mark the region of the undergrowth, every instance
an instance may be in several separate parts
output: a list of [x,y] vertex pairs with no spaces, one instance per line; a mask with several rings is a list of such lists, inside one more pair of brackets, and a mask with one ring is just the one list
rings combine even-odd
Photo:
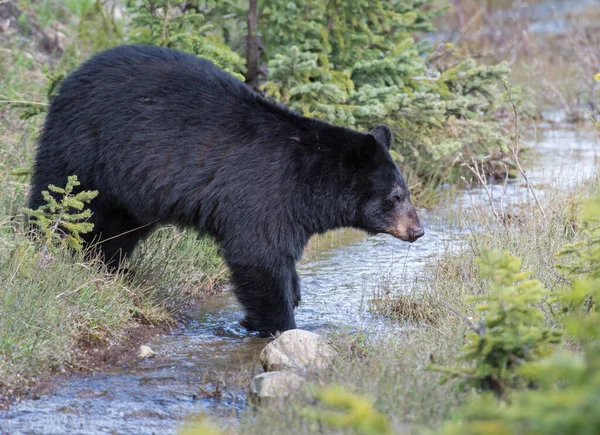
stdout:
[[[597,406],[594,376],[589,375],[590,386],[582,382],[594,365],[597,340],[594,288],[572,276],[575,271],[595,274],[590,257],[598,253],[594,241],[597,234],[597,219],[589,209],[582,214],[583,203],[600,197],[600,177],[595,177],[571,191],[561,191],[558,187],[542,196],[546,218],[534,207],[518,208],[507,226],[491,214],[475,213],[471,210],[455,211],[454,220],[466,230],[463,249],[452,251],[429,263],[413,290],[385,286],[375,294],[370,307],[404,326],[390,334],[357,340],[355,335],[338,333],[332,337],[341,355],[330,371],[318,382],[319,388],[328,387],[331,394],[355,394],[373,404],[372,415],[383,415],[393,433],[525,433],[525,428],[534,427],[533,433],[543,433],[551,427],[588,432],[597,423],[583,418]],[[242,417],[240,431],[244,433],[313,433],[319,431],[341,433],[368,433],[352,423],[352,409],[339,410],[346,418],[327,422],[306,409],[327,409],[329,405],[309,387],[277,405],[251,412]],[[552,393],[563,381],[574,388]],[[555,409],[570,417],[563,420],[551,417]],[[510,252],[507,257],[489,252]],[[570,399],[575,407],[566,409]]]
[[[48,25],[47,32],[59,29],[60,53],[48,54],[40,51],[38,43],[31,34],[16,32],[0,51],[0,101],[0,181],[0,400],[27,392],[29,387],[55,372],[80,367],[78,355],[82,349],[107,347],[126,339],[129,328],[139,325],[173,324],[190,304],[220,290],[228,275],[214,243],[191,232],[169,227],[161,228],[145,241],[128,261],[129,274],[108,272],[94,257],[86,256],[78,235],[86,232],[85,211],[75,209],[93,197],[71,197],[63,208],[58,202],[49,208],[28,212],[36,215],[46,237],[35,237],[27,224],[26,209],[31,165],[46,106],[63,72],[68,72],[97,50],[116,44],[120,36],[119,25],[105,9],[98,9],[99,2],[31,1],[18,2],[21,11],[35,17],[41,25]],[[49,188],[60,196],[65,185]],[[64,211],[75,212],[74,220],[65,219]],[[131,352],[134,356],[138,350],[132,347]]]

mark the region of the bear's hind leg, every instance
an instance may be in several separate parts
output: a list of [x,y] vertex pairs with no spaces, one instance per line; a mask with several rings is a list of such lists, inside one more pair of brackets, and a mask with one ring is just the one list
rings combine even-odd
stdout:
[[291,274],[295,270],[285,265],[275,265],[271,267],[264,267],[245,264],[229,263],[234,290],[238,299],[245,309],[247,314],[243,324],[249,329],[255,330],[266,336],[287,330],[296,328],[294,313],[294,306],[295,300],[292,286]]
[[151,230],[150,226],[142,226],[124,210],[120,209],[100,209],[95,210],[94,217],[94,229],[93,233],[89,239],[93,239],[93,252],[99,253],[103,261],[110,269],[115,270],[120,269],[122,262],[133,250],[140,240],[147,236]]

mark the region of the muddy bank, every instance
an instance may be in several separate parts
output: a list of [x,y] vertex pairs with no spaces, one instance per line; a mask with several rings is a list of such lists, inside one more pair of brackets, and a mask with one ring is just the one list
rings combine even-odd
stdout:
[[140,346],[155,337],[165,334],[173,328],[182,328],[184,324],[170,324],[152,325],[132,322],[121,331],[118,338],[108,341],[92,343],[82,340],[72,354],[73,360],[66,364],[55,368],[46,376],[42,378],[36,378],[28,381],[18,388],[10,388],[0,383],[0,411],[9,409],[25,400],[37,400],[44,395],[51,393],[56,387],[56,383],[59,383],[72,376],[106,371],[113,367],[121,367],[126,368],[138,361],[138,355]]

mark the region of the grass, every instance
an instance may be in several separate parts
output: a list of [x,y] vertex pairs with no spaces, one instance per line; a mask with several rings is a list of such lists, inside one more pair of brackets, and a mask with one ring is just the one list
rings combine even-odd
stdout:
[[[79,365],[78,355],[82,349],[102,347],[127,339],[126,332],[133,325],[172,324],[191,303],[220,290],[228,275],[214,243],[191,232],[169,227],[159,229],[139,247],[129,261],[128,267],[135,272],[132,276],[108,273],[98,261],[84,259],[82,254],[63,250],[53,255],[50,262],[41,266],[38,258],[40,247],[28,232],[22,210],[26,205],[28,190],[28,170],[31,166],[43,115],[20,119],[24,111],[21,104],[0,104],[0,398],[24,392],[26,388],[59,369]],[[0,50],[0,80],[3,84],[0,99],[46,103],[47,74],[49,64],[57,71],[69,70],[98,48],[85,39],[65,41],[67,48],[60,60],[41,56],[34,41],[15,35],[10,44]],[[62,22],[71,35],[77,35],[75,20],[66,20],[76,5],[84,15],[89,9],[68,1],[66,13],[58,2],[48,1],[39,2],[27,1],[19,6],[33,12],[49,22]],[[95,41],[95,44],[110,45],[110,41]]]
[[[456,381],[440,385],[441,375],[427,369],[431,362],[445,367],[454,365],[468,327],[465,318],[477,318],[474,304],[466,301],[467,296],[485,293],[486,281],[478,275],[475,259],[486,249],[497,249],[508,252],[523,259],[523,269],[532,271],[532,277],[540,280],[552,294],[562,291],[570,283],[557,271],[555,254],[566,244],[578,239],[578,216],[580,205],[585,199],[600,198],[600,177],[596,177],[566,193],[558,185],[545,195],[546,219],[538,210],[527,207],[512,210],[513,217],[506,227],[492,215],[466,210],[457,210],[452,219],[469,234],[464,250],[450,252],[428,264],[412,290],[408,292],[383,281],[371,300],[371,309],[389,317],[401,326],[396,331],[384,336],[370,337],[368,330],[359,335],[336,333],[331,339],[341,353],[331,370],[286,401],[268,408],[259,408],[242,416],[239,433],[305,434],[332,430],[311,419],[308,410],[316,405],[313,386],[339,385],[348,391],[373,400],[377,411],[386,416],[395,433],[418,433],[439,428],[470,395],[457,388]],[[338,427],[334,433],[358,433],[353,427]],[[554,321],[549,307],[544,306],[547,321],[551,326]]]
[[17,389],[61,366],[69,366],[76,363],[75,354],[83,348],[100,347],[122,340],[124,332],[134,323],[152,325],[172,323],[190,303],[217,291],[227,275],[212,243],[195,235],[169,228],[164,229],[144,243],[140,250],[155,254],[131,262],[134,277],[108,273],[99,262],[84,259],[82,254],[64,250],[52,256],[51,261],[41,266],[38,260],[40,249],[25,233],[21,223],[10,223],[0,228],[2,245],[0,249],[0,354],[0,388]]
[[[600,66],[600,58],[596,49],[598,42],[598,33],[594,27],[599,17],[599,9],[588,3],[587,7],[575,8],[567,13],[561,13],[560,3],[565,4],[570,0],[547,1],[543,0],[518,1],[514,0],[486,1],[474,0],[450,0],[442,2],[450,5],[447,13],[439,17],[436,23],[439,29],[452,35],[460,49],[486,62],[495,63],[505,60],[510,63],[512,70],[512,80],[526,86],[528,94],[528,103],[534,105],[536,112],[559,109],[573,121],[584,121],[588,119],[588,110],[598,115],[598,108],[595,96],[599,88],[592,78]],[[546,12],[545,27],[550,31],[537,33],[530,25],[534,22],[531,11],[524,7],[547,2],[547,7],[541,8]],[[509,14],[497,13],[510,10]]]
[[22,380],[26,382],[64,364],[72,362],[73,351],[77,346],[102,345],[119,338],[119,333],[135,318],[142,318],[153,323],[167,321],[171,318],[163,308],[152,302],[151,289],[131,286],[123,275],[107,275],[98,265],[75,258],[68,251],[56,256],[48,267],[40,268],[36,258],[36,246],[20,236],[15,236],[18,247],[9,253],[3,252],[0,264],[0,276],[2,280],[2,291],[0,305],[0,376],[5,387],[20,387]]
[[[96,261],[86,261],[78,254],[60,251],[43,270],[35,259],[40,247],[28,236],[21,211],[27,196],[27,177],[12,175],[13,169],[30,167],[42,116],[22,120],[14,107],[0,106],[0,394],[10,394],[46,376],[57,368],[77,364],[76,351],[85,346],[102,346],[121,339],[125,330],[133,323],[155,324],[170,321],[193,301],[217,290],[228,277],[214,245],[192,232],[169,228],[160,229],[144,242],[129,261],[129,267],[137,273],[132,277],[107,273]],[[473,318],[476,314],[464,298],[484,291],[485,282],[478,276],[474,260],[484,249],[499,248],[522,258],[525,266],[553,292],[566,284],[555,268],[555,252],[577,237],[577,210],[580,199],[600,196],[600,182],[597,178],[571,192],[557,191],[544,197],[551,198],[546,219],[536,212],[514,210],[510,224],[504,225],[488,214],[458,211],[454,219],[470,234],[465,250],[451,253],[429,264],[415,287],[408,292],[383,281],[371,301],[371,309],[401,324],[395,332],[375,337],[338,332],[331,339],[341,354],[329,370],[315,384],[342,385],[348,390],[373,399],[377,410],[387,416],[397,430],[422,427],[436,429],[467,397],[452,384],[439,385],[441,374],[428,370],[428,364],[452,365],[462,344],[467,325],[454,311]],[[0,50],[0,80],[4,85],[0,99],[45,102],[47,61],[39,61],[33,44],[21,39],[14,47]],[[238,428],[241,433],[311,433],[324,430],[306,416],[306,408],[314,404],[314,397],[308,389],[297,393],[287,402],[245,413]],[[113,43],[114,38],[98,39],[87,32],[88,40],[65,42],[65,55],[55,66],[58,71],[69,70],[93,51]],[[51,6],[57,2],[47,0],[40,2],[23,2],[26,8],[40,8],[44,22],[62,21],[65,26],[74,26]],[[311,242],[307,256],[335,243],[337,239],[326,235]],[[76,2],[68,2],[69,7],[84,16],[90,6],[75,9]]]
[[[341,351],[341,357],[333,363],[333,369],[315,384],[322,385],[342,385],[346,390],[374,399],[377,410],[390,418],[395,428],[407,425],[430,425],[446,418],[463,396],[452,388],[451,384],[442,386],[437,383],[441,376],[428,370],[430,352],[434,352],[435,361],[442,364],[451,362],[461,343],[455,338],[462,335],[465,328],[461,323],[452,321],[442,329],[430,328],[405,332],[392,337],[384,337],[365,344],[349,343],[337,338],[337,346]],[[314,398],[309,389],[299,392],[286,402],[270,408],[259,408],[257,412],[248,412],[243,415],[238,432],[250,434],[278,433],[286,434],[318,433],[318,424],[306,418],[304,409],[314,404]]]

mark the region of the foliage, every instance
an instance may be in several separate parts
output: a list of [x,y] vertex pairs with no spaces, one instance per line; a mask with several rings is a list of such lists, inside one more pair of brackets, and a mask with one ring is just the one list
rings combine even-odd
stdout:
[[597,434],[600,428],[600,318],[595,303],[600,299],[600,250],[598,246],[600,200],[588,201],[584,206],[581,221],[582,241],[565,245],[558,254],[560,258],[569,261],[557,266],[573,280],[569,289],[561,291],[556,299],[567,308],[558,318],[576,345],[574,349],[565,349],[549,357],[524,363],[518,370],[521,375],[535,383],[536,389],[509,391],[510,402],[498,404],[490,395],[479,396],[469,401],[458,414],[458,421],[447,422],[442,429],[442,434],[516,434],[520,433],[539,434]]
[[[313,399],[317,401],[315,405],[302,408],[301,416],[311,422],[318,422],[321,428],[326,427],[332,430],[350,430],[354,433],[366,435],[389,435],[393,433],[389,419],[376,410],[371,400],[357,394],[350,393],[340,386],[333,385],[323,388],[316,388],[312,394]],[[188,423],[181,433],[191,435],[197,434],[208,435],[217,435],[223,432],[209,419],[204,416],[200,415]]]
[[583,276],[596,279],[600,277],[600,202],[596,201],[588,201],[583,208],[581,219],[582,221],[580,230],[583,240],[575,243],[564,246],[562,250],[557,254],[559,258],[563,258],[568,261],[558,265],[558,269],[570,277],[579,277]]
[[339,386],[328,386],[330,387],[317,389],[314,393],[314,397],[319,405],[303,409],[304,416],[309,420],[315,421],[333,430],[346,429],[350,429],[360,434],[370,435],[371,434],[391,434],[392,432],[388,419],[377,411],[372,402],[366,398],[349,392]]
[[260,25],[269,69],[268,79],[263,86],[265,93],[306,115],[361,129],[368,129],[379,123],[389,124],[395,132],[397,159],[414,168],[421,179],[431,173],[431,163],[428,168],[418,166],[419,161],[432,159],[445,166],[446,177],[457,151],[465,151],[483,157],[493,151],[502,151],[504,146],[497,114],[500,104],[497,81],[507,77],[509,70],[505,64],[488,66],[478,65],[474,60],[463,57],[450,43],[435,50],[425,41],[416,42],[414,34],[433,30],[432,20],[440,11],[431,8],[428,0],[394,1],[367,1],[363,0],[320,2],[269,0],[264,2]]
[[[509,70],[505,64],[486,66],[465,57],[450,43],[435,49],[425,40],[417,41],[415,35],[433,30],[432,20],[443,11],[433,8],[431,0],[389,1],[370,1],[362,0],[319,2],[304,0],[267,0],[260,3],[259,30],[264,64],[258,70],[263,77],[261,88],[264,93],[307,116],[324,119],[330,122],[364,130],[381,123],[390,124],[395,134],[394,158],[404,164],[412,185],[420,186],[423,191],[427,184],[434,186],[453,175],[458,151],[492,160],[501,156],[505,146],[501,133],[504,121],[498,115],[503,103],[497,82],[507,77]],[[177,48],[209,59],[232,73],[244,73],[245,32],[248,7],[234,1],[221,2],[192,0],[180,3],[163,0],[130,0],[128,4],[133,15],[129,33],[131,41]]]
[[188,52],[208,59],[224,70],[232,73],[243,80],[243,76],[237,74],[243,70],[243,60],[238,54],[231,50],[215,32],[215,24],[207,22],[204,12],[200,12],[200,1],[184,3],[179,7],[173,6],[170,0],[144,0],[140,2],[130,0],[128,4],[133,14],[130,33],[131,42],[162,46]]
[[452,376],[461,376],[466,378],[466,384],[480,390],[491,390],[500,398],[506,399],[508,389],[526,386],[528,381],[518,369],[524,363],[534,361],[551,354],[553,349],[552,345],[560,342],[561,332],[544,327],[544,315],[537,306],[547,292],[538,280],[527,279],[530,273],[521,270],[521,260],[508,254],[495,251],[486,251],[478,261],[481,276],[490,279],[488,290],[489,294],[471,297],[471,301],[481,302],[476,307],[476,311],[481,312],[483,319],[466,336],[467,342],[458,358],[473,364],[473,368],[446,368],[434,366],[436,370],[442,371]]
[[[462,422],[453,422],[445,424],[442,434],[518,434],[523,433],[544,435],[561,434],[596,434],[600,429],[600,325],[600,317],[595,311],[585,315],[578,311],[568,316],[565,320],[567,328],[574,338],[584,344],[581,352],[562,352],[544,360],[528,363],[521,367],[520,372],[525,376],[536,381],[537,389],[512,392],[510,405],[499,406],[491,397],[483,396],[469,402],[460,413]],[[600,283],[591,277],[574,283],[572,291],[575,300],[580,300],[582,290],[596,301],[600,296]]]
[[593,287],[600,282],[600,201],[588,201],[584,206],[582,211],[580,232],[581,240],[575,243],[565,245],[557,255],[557,256],[565,261],[556,267],[575,281],[570,291],[557,295],[556,300],[562,303],[567,311],[596,312],[598,300],[593,294]]
[[[87,221],[91,216],[91,210],[84,207],[98,195],[98,191],[83,191],[75,193],[75,188],[80,185],[76,175],[68,176],[67,185],[63,188],[52,185],[48,186],[49,191],[42,191],[42,195],[46,203],[35,210],[24,208],[25,213],[35,219],[31,222],[39,228],[45,240],[45,244],[48,248],[67,247],[79,251],[83,248],[83,240],[81,235],[93,231],[93,224]],[[57,202],[56,195],[62,195]]]
[[179,431],[179,435],[220,435],[224,433],[215,422],[203,415],[199,415],[189,422]]

